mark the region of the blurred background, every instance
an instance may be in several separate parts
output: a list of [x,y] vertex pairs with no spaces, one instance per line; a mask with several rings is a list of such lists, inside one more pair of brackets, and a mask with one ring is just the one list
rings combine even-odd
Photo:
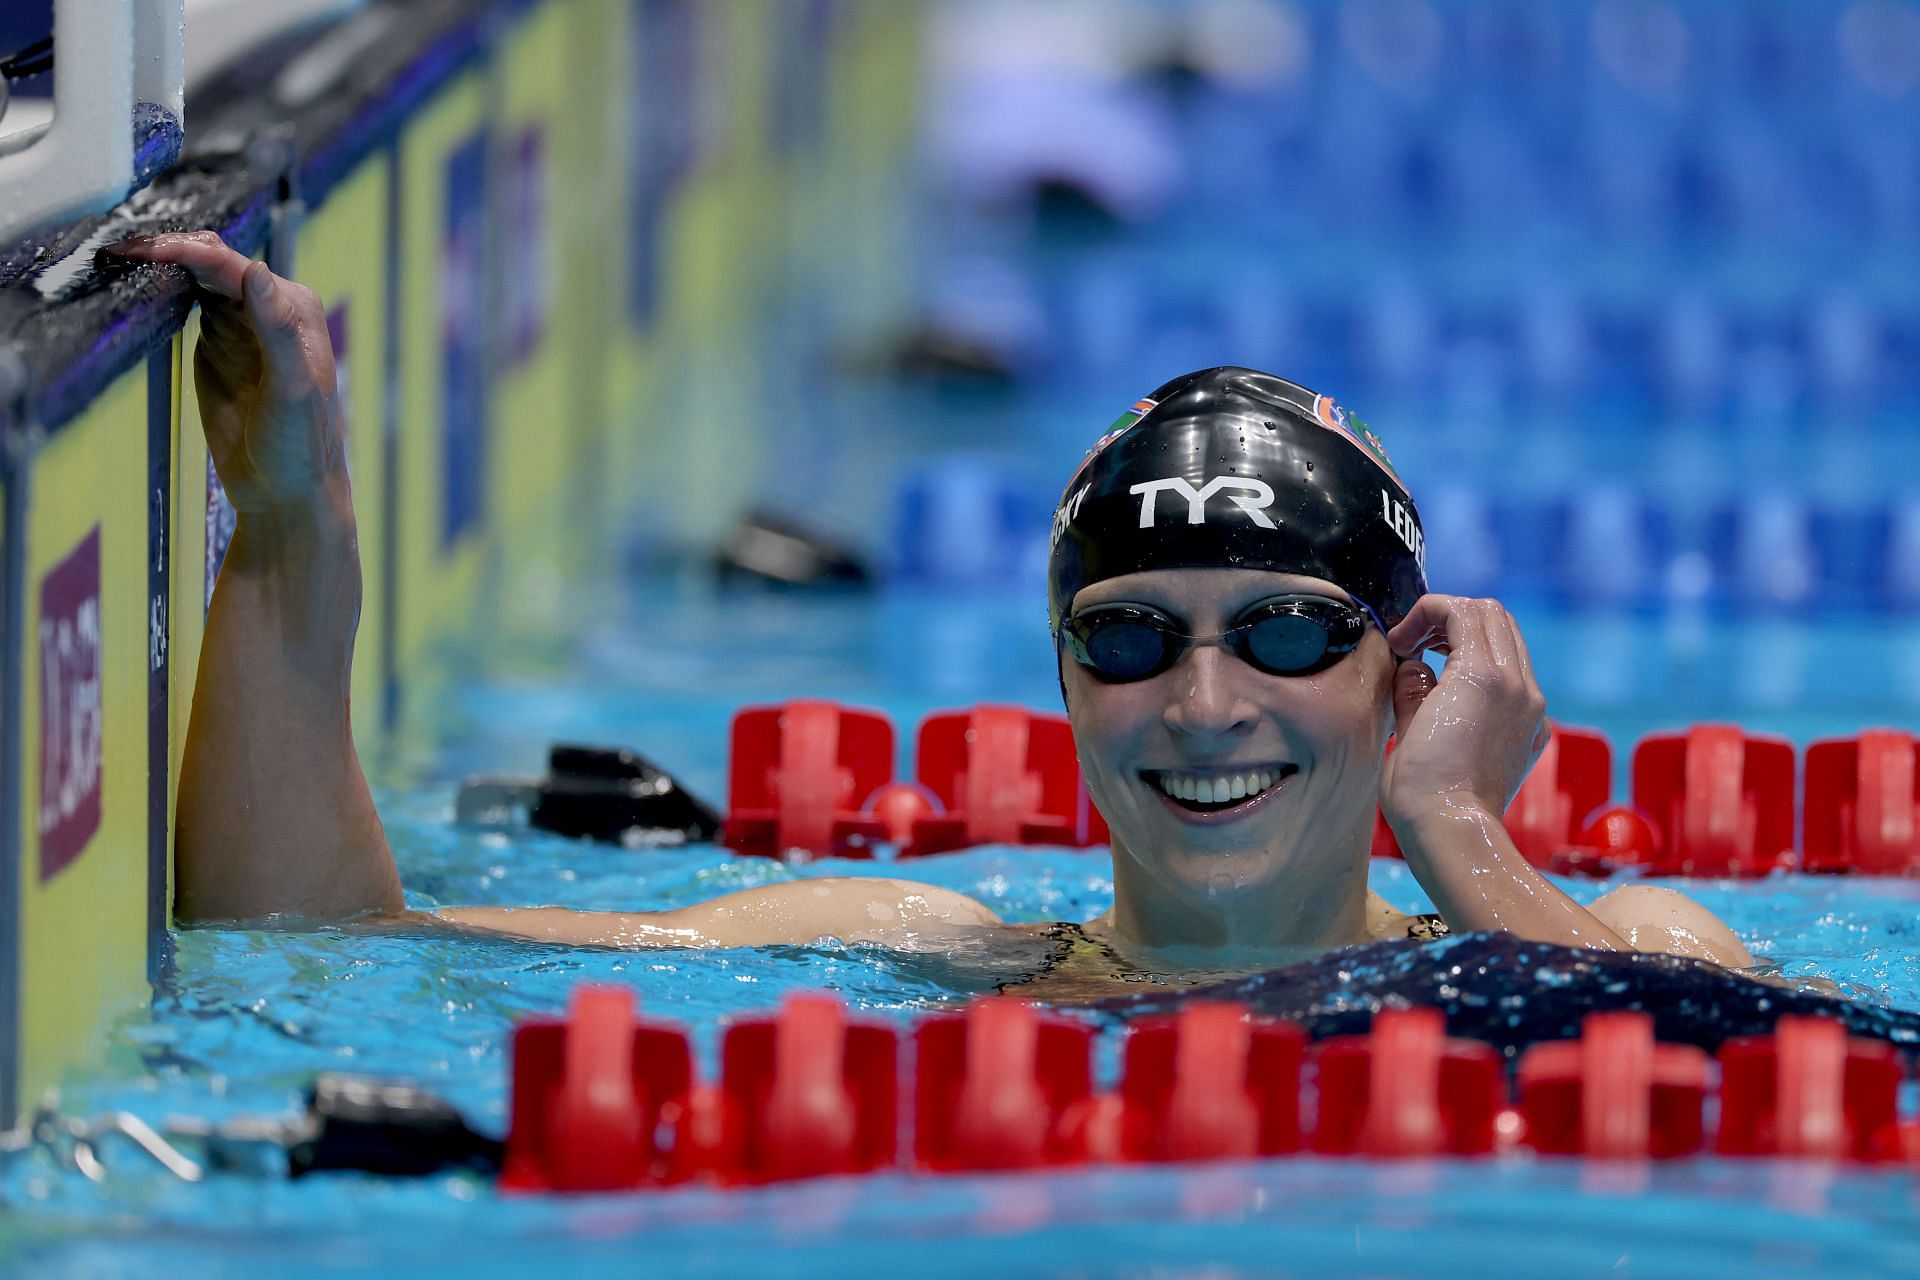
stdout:
[[1010,485],[1029,467],[1054,488],[1111,415],[1174,373],[1218,363],[1248,363],[1335,395],[1374,425],[1413,487],[1427,526],[1436,588],[1648,610],[1701,606],[1759,610],[1904,609],[1920,598],[1920,432],[1920,8],[1882,0],[1826,5],[1628,0],[1449,3],[1432,0],[1198,0],[1182,3],[956,1],[936,6],[929,35],[920,292],[929,333],[920,357],[967,440]]
[[[1920,654],[1910,623],[1920,592],[1920,6],[1881,0],[1826,4],[1668,0],[1195,0],[1191,3],[953,0],[929,7],[913,233],[915,329],[885,354],[891,383],[837,380],[791,436],[762,501],[792,510],[791,482],[846,496],[831,509],[896,581],[1039,601],[1047,513],[1079,456],[1119,410],[1177,372],[1227,362],[1264,368],[1336,396],[1380,433],[1421,504],[1436,590],[1504,597],[1533,635],[1557,714],[1625,736],[1690,718],[1732,719],[1799,738],[1914,718]],[[959,640],[948,655],[957,691],[1002,679],[1046,701],[1044,662],[991,676]],[[825,356],[858,374],[863,352]]]

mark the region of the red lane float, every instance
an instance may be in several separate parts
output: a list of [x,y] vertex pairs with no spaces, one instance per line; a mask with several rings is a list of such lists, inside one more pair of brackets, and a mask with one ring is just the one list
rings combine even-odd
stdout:
[[1650,816],[1661,836],[1660,856],[1650,869],[1660,874],[1704,876],[1759,876],[1790,865],[1794,851],[1795,751],[1785,739],[1750,735],[1732,725],[1695,725],[1683,733],[1649,735],[1635,747],[1632,765],[1633,803]]
[[1063,1134],[1067,1116],[1086,1102],[1092,1092],[1091,1030],[1083,1024],[1044,1014],[1026,1002],[1009,999],[984,999],[973,1002],[963,1014],[930,1018],[920,1024],[915,1035],[915,1160],[922,1169],[944,1171],[1032,1168],[1086,1158]]
[[[1654,875],[1759,876],[1792,866],[1818,871],[1920,876],[1920,744],[1912,733],[1882,728],[1808,747],[1803,815],[1795,814],[1796,749],[1784,739],[1750,734],[1735,726],[1709,724],[1643,738],[1632,754],[1632,804],[1608,805],[1611,747],[1598,732],[1560,725],[1503,818],[1519,852],[1532,864],[1565,875],[1604,875],[1631,865]],[[894,728],[883,714],[819,700],[743,709],[734,719],[724,844],[740,852],[760,855],[867,856],[882,841],[913,857],[986,844],[1083,847],[1106,843],[1110,832],[1085,791],[1067,718],[994,704],[932,714],[918,727],[915,781],[893,781]],[[1402,856],[1389,826],[1377,815],[1371,851],[1376,858]],[[1795,823],[1804,816],[1802,852],[1795,852]]]
[[776,706],[741,709],[731,728],[728,814],[723,824],[722,843],[742,853],[778,856],[796,850],[815,855],[870,856],[870,846],[888,838],[884,821],[862,809],[863,803],[893,777],[894,729],[885,715],[828,702],[800,700]]
[[1544,1154],[1613,1159],[1669,1158],[1699,1152],[1703,1143],[1703,1107],[1708,1088],[1708,1055],[1693,1046],[1656,1043],[1651,1016],[1635,1012],[1609,1012],[1587,1016],[1578,1040],[1534,1045],[1520,1058],[1518,1082],[1526,1145]]
[[1807,747],[1805,762],[1803,869],[1812,872],[1855,872],[1880,875],[1920,875],[1920,822],[1915,819],[1920,804],[1920,771],[1916,770],[1916,739],[1909,732],[1870,728],[1854,738],[1816,742]]
[[582,984],[572,993],[567,1017],[525,1020],[515,1028],[512,1044],[510,1136],[500,1181],[503,1189],[519,1191],[587,1191],[623,1189],[670,1180],[668,1152],[656,1144],[663,1112],[681,1109],[693,1085],[692,1059],[686,1034],[676,1027],[635,1021],[633,997],[627,989]]
[[903,856],[918,856],[984,844],[1085,846],[1106,842],[1108,835],[1083,786],[1070,724],[1064,716],[1037,714],[1018,707],[985,705],[930,715],[920,725],[916,747],[916,777],[942,804],[946,812],[914,820],[901,850]]
[[729,1027],[723,1041],[721,1091],[738,1118],[741,1138],[732,1164],[708,1170],[723,1181],[754,1183],[833,1174],[869,1172],[894,1165],[899,1140],[897,1035],[891,1028],[849,1020],[838,998],[823,992],[789,996],[775,1016],[738,1021]]
[[[1252,1016],[1239,1004],[1196,1002],[1176,1015],[1143,1019],[1128,1030],[1118,1088],[1094,1091],[1090,1027],[1009,998],[985,997],[959,1013],[923,1018],[913,1033],[914,1062],[903,1068],[896,1031],[852,1018],[832,994],[793,994],[774,1015],[734,1022],[723,1035],[719,1082],[698,1081],[684,1031],[636,1019],[629,991],[583,984],[564,1018],[526,1021],[513,1034],[510,1134],[500,1186],[509,1192],[603,1192],[698,1182],[727,1187],[910,1168],[937,1174],[1083,1165],[1262,1158],[1301,1152],[1386,1159],[1488,1155],[1522,1146],[1542,1154],[1643,1162],[1698,1154],[1920,1164],[1920,1130],[1898,1114],[1906,1065],[1888,1044],[1848,1037],[1837,1021],[1783,1016],[1772,1035],[1729,1040],[1718,1056],[1718,1082],[1703,1050],[1655,1041],[1653,1019],[1637,1011],[1590,1014],[1576,1040],[1532,1046],[1518,1063],[1518,1108],[1507,1107],[1503,1058],[1490,1045],[1449,1037],[1438,1009],[1383,1010],[1365,1035],[1331,1037],[1310,1049],[1298,1025]],[[910,1153],[902,1140],[908,1115],[914,1131]]]
[[1291,1022],[1253,1017],[1237,1002],[1195,1002],[1174,1015],[1141,1019],[1128,1027],[1120,1100],[1125,1127],[1121,1147],[1122,1158],[1147,1161],[1183,1161],[1251,1158],[1296,1152],[1302,1143],[1301,1081],[1306,1042],[1305,1031]]
[[1333,1037],[1319,1043],[1312,1054],[1318,1086],[1318,1103],[1311,1148],[1319,1154],[1388,1157],[1489,1154],[1494,1149],[1498,1119],[1505,1102],[1502,1059],[1494,1049],[1480,1042],[1446,1037],[1444,1017],[1438,1009],[1420,1008],[1381,1011],[1366,1035]]
[[1581,859],[1590,859],[1592,868],[1601,875],[1626,866],[1648,867],[1659,863],[1663,847],[1660,832],[1645,813],[1630,806],[1609,806],[1592,815],[1575,839],[1575,847],[1563,856],[1568,865],[1554,869],[1574,874]]
[[1555,725],[1543,752],[1504,815],[1504,823],[1519,852],[1534,866],[1571,873],[1607,873],[1589,859],[1572,856],[1588,818],[1607,803],[1611,789],[1612,749],[1605,736],[1591,730]]
[[917,732],[917,782],[893,782],[895,735],[891,721],[879,712],[805,700],[741,710],[731,729],[728,811],[721,842],[738,852],[761,855],[870,856],[875,843],[895,843],[903,856],[918,856],[984,844],[1089,846],[1106,842],[1109,831],[1085,791],[1067,718],[990,705],[929,715]]
[[1895,1052],[1885,1043],[1848,1037],[1842,1024],[1829,1019],[1783,1016],[1770,1036],[1736,1038],[1723,1045],[1718,1056],[1721,1070],[1719,1124],[1715,1150],[1723,1155],[1772,1156],[1877,1162],[1896,1160],[1902,1157],[1902,1138],[1897,1115],[1897,1096],[1903,1072]]

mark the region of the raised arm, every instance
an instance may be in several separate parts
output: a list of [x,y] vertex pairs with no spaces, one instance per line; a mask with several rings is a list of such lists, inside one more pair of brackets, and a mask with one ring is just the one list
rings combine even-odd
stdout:
[[[333,356],[320,301],[313,292],[238,254],[209,231],[144,238],[115,247],[122,256],[185,267],[202,288],[203,336],[195,354],[196,387],[211,457],[239,517],[208,615],[177,803],[176,917],[183,922],[247,920],[276,915],[334,921],[362,917],[403,919],[401,883],[356,754],[350,727],[350,669],[362,587],[354,516],[337,410]],[[864,878],[791,882],[747,890],[677,911],[654,913],[580,911],[565,907],[461,908],[403,918],[411,922],[562,943],[614,946],[730,946],[802,943],[824,936],[902,944],[947,927],[998,923],[991,911],[960,894],[906,882]]]
[[806,943],[827,936],[845,943],[870,942],[901,948],[937,947],[960,931],[1001,924],[998,916],[982,904],[957,892],[914,882],[862,877],[789,881],[747,889],[676,910],[659,912],[579,911],[560,907],[442,909],[433,918],[459,927],[535,941],[613,947],[725,947]]
[[350,668],[361,597],[360,561],[336,397],[334,362],[321,304],[314,293],[232,250],[210,231],[140,238],[115,247],[122,256],[186,268],[201,288],[202,336],[194,356],[195,383],[210,454],[238,518],[207,619],[178,793],[175,914],[182,922],[253,919],[277,913],[331,920],[403,909],[400,881],[354,748],[350,725]]
[[[1455,930],[1505,930],[1533,940],[1612,950],[1666,951],[1739,967],[1752,965],[1752,957],[1724,923],[1693,900],[1664,888],[1633,887],[1616,890],[1586,909],[1573,901],[1521,856],[1500,819],[1548,737],[1545,703],[1518,626],[1498,601],[1428,595],[1388,637],[1401,663],[1393,688],[1398,742],[1382,777],[1381,807],[1414,874]],[[1416,656],[1428,648],[1448,654],[1446,669],[1438,679]]]

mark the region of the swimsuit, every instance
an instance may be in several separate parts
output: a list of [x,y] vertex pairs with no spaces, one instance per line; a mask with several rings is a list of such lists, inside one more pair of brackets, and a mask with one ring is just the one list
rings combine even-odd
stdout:
[[[1035,970],[1025,975],[999,984],[995,989],[1004,994],[1034,983],[1045,987],[1048,1001],[1066,1003],[1080,997],[1095,999],[1113,996],[1113,982],[1184,986],[1189,981],[1140,968],[1107,943],[1087,933],[1083,925],[1070,922],[1056,922],[1046,926],[1042,935],[1052,945]],[[1449,936],[1450,929],[1438,914],[1415,915],[1407,929],[1407,938],[1428,942]]]

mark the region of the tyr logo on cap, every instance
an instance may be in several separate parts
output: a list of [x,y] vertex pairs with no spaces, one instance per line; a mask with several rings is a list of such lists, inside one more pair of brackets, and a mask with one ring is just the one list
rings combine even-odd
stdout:
[[1152,528],[1156,521],[1156,498],[1161,491],[1175,491],[1186,497],[1188,505],[1187,524],[1204,524],[1207,499],[1226,489],[1243,489],[1248,496],[1229,496],[1229,501],[1262,528],[1272,529],[1276,527],[1263,510],[1275,502],[1275,492],[1265,483],[1257,479],[1227,476],[1213,478],[1197,490],[1183,477],[1175,476],[1133,485],[1128,492],[1142,497],[1139,528]]

